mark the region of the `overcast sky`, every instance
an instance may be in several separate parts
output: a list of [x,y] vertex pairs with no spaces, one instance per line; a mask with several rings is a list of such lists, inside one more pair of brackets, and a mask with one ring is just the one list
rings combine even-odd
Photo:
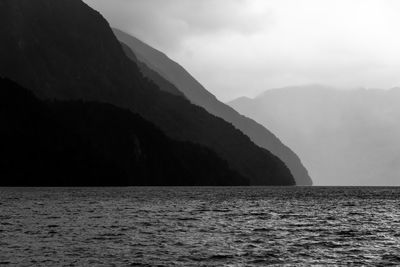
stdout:
[[182,65],[210,91],[224,102],[240,96],[254,96],[269,88],[316,83],[342,88],[369,87],[386,89],[400,85],[400,1],[395,0],[154,0],[83,0],[102,13],[113,26],[129,33],[163,52]]

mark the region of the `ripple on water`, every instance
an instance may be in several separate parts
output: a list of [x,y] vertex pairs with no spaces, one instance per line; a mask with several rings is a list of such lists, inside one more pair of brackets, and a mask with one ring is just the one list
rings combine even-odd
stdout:
[[0,188],[0,265],[39,265],[43,266],[66,265],[93,265],[106,266],[112,264],[127,266],[230,266],[297,265],[391,265],[400,265],[400,212],[400,188],[284,188],[278,187],[188,188],[158,188]]

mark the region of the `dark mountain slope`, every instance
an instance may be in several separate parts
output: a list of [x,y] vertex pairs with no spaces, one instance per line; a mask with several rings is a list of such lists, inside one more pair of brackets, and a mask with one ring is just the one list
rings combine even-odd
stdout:
[[163,90],[171,92],[170,86],[164,85],[170,82],[176,86],[177,90],[183,93],[191,102],[204,108],[210,113],[223,119],[231,123],[237,128],[250,137],[250,139],[258,145],[268,150],[285,162],[292,173],[298,185],[311,185],[312,181],[297,155],[281,142],[276,136],[263,126],[257,123],[251,119],[241,115],[232,108],[218,100],[215,96],[210,93],[181,66],[167,57],[166,55],[135,38],[115,28],[114,32],[119,40],[129,46],[133,50],[135,57],[125,49],[129,57],[137,62],[138,65],[145,74],[149,68],[155,71],[164,78],[167,82],[157,82],[157,85]]
[[144,77],[145,77],[154,83],[161,89],[164,91],[175,95],[184,97],[183,93],[180,92],[173,84],[168,81],[155,71],[150,68],[144,63],[136,59],[136,57],[130,48],[125,44],[121,42],[122,47],[126,55],[136,63]]
[[0,46],[0,74],[13,79],[25,86],[33,89],[36,94],[43,98],[54,98],[64,100],[75,100],[79,99],[111,103],[138,113],[155,124],[171,137],[183,141],[189,141],[207,146],[228,162],[231,168],[250,180],[251,184],[276,185],[290,185],[294,182],[289,170],[280,160],[267,151],[256,146],[245,135],[223,120],[208,114],[204,109],[195,106],[182,97],[160,91],[156,85],[143,77],[136,64],[127,58],[122,48],[105,19],[98,13],[79,0],[1,0],[0,17],[0,32],[2,39]]
[[1,124],[0,139],[0,186],[34,186],[57,185],[109,185],[126,184],[125,176],[117,167],[94,151],[92,147],[79,136],[62,125],[48,107],[44,105],[29,92],[8,80],[0,79],[0,118]]
[[0,185],[25,186],[96,186],[161,185],[247,185],[248,181],[228,168],[228,164],[207,148],[186,142],[177,142],[168,138],[154,126],[137,115],[111,105],[91,102],[41,102],[29,91],[6,79],[0,79],[0,116],[2,123],[0,134],[1,157],[0,166]]

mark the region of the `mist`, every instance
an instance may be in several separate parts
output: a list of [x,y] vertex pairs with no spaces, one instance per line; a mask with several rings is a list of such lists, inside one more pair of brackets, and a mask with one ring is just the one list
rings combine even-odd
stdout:
[[324,84],[343,89],[349,89],[361,87],[376,88],[390,88],[400,85],[399,73],[400,69],[400,37],[398,33],[400,2],[392,0],[375,0],[335,1],[307,0],[301,1],[289,0],[130,0],[84,0],[90,5],[101,12],[113,26],[129,33],[163,52],[186,68],[210,91],[224,102],[241,96],[255,96],[266,89],[314,83]]
[[[397,27],[400,23],[400,2],[392,0],[323,1],[319,0],[203,0],[116,0],[111,3],[106,0],[84,0],[102,13],[113,27],[123,30],[161,51],[184,67],[209,91],[225,102],[244,96],[256,99],[248,106],[232,105],[239,111],[261,123],[297,153],[310,172],[315,184],[322,185],[397,185],[399,156],[395,144],[397,135],[400,131],[397,126],[398,113],[388,112],[386,106],[394,110],[398,100],[390,99],[389,89],[400,86],[400,38]],[[275,87],[272,94],[265,93],[260,101],[259,95]],[[375,89],[387,89],[378,91],[384,95],[374,95]],[[276,92],[280,92],[282,96],[276,100]],[[363,91],[358,88],[374,89]],[[307,91],[311,86],[313,93]]]
[[280,137],[282,141],[294,150],[299,156],[306,167],[315,185],[326,186],[400,186],[400,145],[398,141],[400,134],[400,110],[399,106],[400,98],[400,89],[384,90],[368,90],[364,89],[350,90],[338,90],[333,88],[316,85],[292,87],[269,90],[253,99],[241,98],[229,104],[243,114],[252,118],[261,123]]

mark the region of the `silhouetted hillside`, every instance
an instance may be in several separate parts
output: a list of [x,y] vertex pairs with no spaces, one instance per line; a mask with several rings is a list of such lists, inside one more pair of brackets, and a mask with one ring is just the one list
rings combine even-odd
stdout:
[[105,102],[134,111],[153,123],[173,139],[201,144],[213,150],[221,157],[226,160],[231,168],[250,180],[251,184],[276,185],[294,185],[293,177],[283,162],[267,151],[258,147],[246,136],[225,121],[211,115],[201,108],[193,105],[183,97],[160,91],[155,84],[144,78],[136,64],[129,60],[105,19],[98,13],[79,0],[2,0],[0,12],[0,34],[2,38],[0,45],[0,74],[9,77],[34,91],[36,95],[46,99],[51,98],[63,100],[85,100]]
[[125,48],[124,50],[131,59],[136,62],[145,76],[149,69],[156,71],[163,80],[159,77],[153,79],[162,90],[170,92],[175,92],[171,89],[170,82],[174,85],[177,91],[182,92],[191,102],[204,108],[212,114],[221,118],[231,123],[237,128],[250,137],[250,139],[258,145],[268,150],[285,162],[293,175],[298,185],[311,185],[312,183],[307,171],[302,164],[297,155],[286,146],[273,134],[261,125],[251,119],[241,115],[229,106],[221,102],[213,95],[209,92],[182,67],[178,64],[170,59],[163,53],[151,47],[137,39],[115,28],[114,32],[119,40],[127,45],[132,49],[134,53]]
[[159,74],[155,71],[149,68],[146,64],[141,62],[136,59],[136,57],[130,48],[125,44],[121,42],[122,47],[126,55],[136,63],[144,77],[148,79],[157,85],[162,90],[175,95],[184,97],[183,93],[178,90],[174,85],[165,79]]
[[46,103],[39,100],[29,91],[6,79],[0,79],[0,115],[2,123],[0,134],[1,153],[0,172],[0,185],[39,186],[93,186],[114,185],[118,186],[137,185],[247,185],[248,181],[228,168],[228,164],[207,148],[186,142],[180,142],[169,139],[153,125],[127,110],[120,109],[109,104],[75,101]]

